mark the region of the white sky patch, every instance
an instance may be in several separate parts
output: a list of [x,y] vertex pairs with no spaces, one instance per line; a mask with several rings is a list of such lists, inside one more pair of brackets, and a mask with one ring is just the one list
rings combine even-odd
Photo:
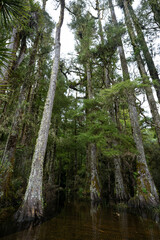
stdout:
[[[74,52],[74,36],[70,29],[69,28],[67,24],[69,24],[71,21],[71,17],[66,9],[65,8],[64,19],[64,20],[61,31],[61,55],[62,59],[64,57],[66,58],[68,53],[70,53],[70,54]],[[57,23],[59,19],[60,9],[55,10],[55,1],[53,0],[48,0],[46,6],[46,10],[55,22]]]

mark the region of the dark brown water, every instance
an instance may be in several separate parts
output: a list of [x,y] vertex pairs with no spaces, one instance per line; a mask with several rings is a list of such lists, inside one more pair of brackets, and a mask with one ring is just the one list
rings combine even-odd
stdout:
[[0,237],[1,240],[66,240],[160,240],[160,225],[150,219],[142,218],[142,217],[127,213],[126,211],[121,211],[119,212],[110,208],[105,207],[91,208],[89,204],[85,203],[72,203],[67,204],[58,216],[35,227],[30,227],[29,229],[11,234],[4,237]]

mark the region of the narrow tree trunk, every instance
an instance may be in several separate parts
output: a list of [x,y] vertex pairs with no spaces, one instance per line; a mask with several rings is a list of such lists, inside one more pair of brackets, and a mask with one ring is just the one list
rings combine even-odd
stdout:
[[127,28],[128,28],[128,32],[130,36],[131,41],[134,51],[137,63],[143,82],[146,86],[144,87],[146,92],[147,98],[151,112],[155,126],[156,133],[157,135],[159,145],[160,143],[160,118],[157,107],[149,81],[144,65],[143,61],[140,54],[139,48],[137,44],[137,40],[135,35],[134,32],[133,28],[129,11],[128,6],[128,4],[126,0],[123,1],[124,5],[123,8],[125,16]]
[[64,7],[65,5],[64,0],[61,0],[61,8],[59,21],[56,27],[55,46],[55,54],[53,66],[51,76],[49,89],[45,104],[39,132],[37,140],[33,157],[30,176],[23,203],[16,216],[20,222],[25,221],[35,220],[36,218],[40,219],[43,215],[43,204],[42,189],[43,171],[43,167],[44,157],[46,149],[47,143],[50,124],[51,118],[54,99],[55,94],[57,77],[59,65],[60,55],[60,34],[64,16]]
[[96,202],[100,200],[100,195],[101,191],[100,187],[99,178],[97,170],[97,155],[96,144],[94,143],[90,143],[89,146],[90,152],[90,156],[91,172],[91,176],[90,193],[91,201],[94,202]]
[[133,20],[134,24],[137,34],[138,38],[137,39],[140,45],[144,55],[145,61],[146,59],[146,64],[147,64],[150,75],[153,81],[153,84],[156,90],[157,96],[160,103],[160,81],[157,70],[155,66],[154,62],[149,51],[147,44],[145,40],[144,35],[142,31],[141,27],[132,7],[129,3],[128,6],[128,7]]
[[42,8],[45,12],[46,4],[47,0],[42,0],[43,5]]
[[[77,145],[77,119],[75,119],[74,122],[74,135],[75,139],[74,144],[75,142],[74,158],[74,192],[76,193],[77,188],[76,184],[77,186],[76,182],[77,184],[77,176],[78,164],[78,160]],[[77,110],[77,92],[76,95],[76,103],[75,110]]]
[[[98,17],[99,33],[100,37],[102,46],[106,45],[104,43],[104,37],[102,25],[100,13],[99,0],[96,0],[96,8],[98,12]],[[104,82],[107,89],[110,85],[109,72],[108,67],[106,61],[103,61],[104,67]],[[103,58],[104,60],[105,58],[105,52]]]
[[[140,128],[138,120],[138,115],[135,102],[135,97],[133,93],[132,92],[128,92],[127,96],[128,102],[130,119],[132,128],[133,130],[133,137],[138,151],[137,162],[137,173],[138,171],[137,183],[136,200],[135,204],[137,204],[141,206],[157,206],[159,203],[159,199],[157,191],[153,180],[150,174],[146,160],[145,155],[142,139]],[[127,63],[121,38],[119,38],[119,52],[121,63],[124,81],[129,81],[130,79]],[[117,21],[116,17],[112,3],[112,0],[109,0],[109,4],[111,11],[112,20],[115,25],[117,25]],[[144,195],[144,188],[146,187],[147,191]]]
[[13,64],[12,69],[12,71],[17,69],[24,59],[27,46],[26,43],[26,36],[23,36],[21,40],[21,46],[20,50],[19,55],[16,60]]
[[[97,157],[96,144],[94,143],[89,143],[89,154],[90,160],[91,176],[90,191],[90,195],[91,201],[95,202],[100,200],[100,193],[101,191],[100,186],[98,173],[97,168]],[[87,77],[87,85],[88,97],[89,99],[93,99],[94,93],[93,95],[92,80],[90,66],[89,61],[86,65]],[[91,110],[90,108],[89,113]]]
[[121,202],[125,201],[129,198],[128,197],[126,193],[125,186],[124,188],[124,183],[121,171],[121,161],[119,157],[115,158],[117,157],[114,157],[114,161],[115,173],[115,191],[116,201]]

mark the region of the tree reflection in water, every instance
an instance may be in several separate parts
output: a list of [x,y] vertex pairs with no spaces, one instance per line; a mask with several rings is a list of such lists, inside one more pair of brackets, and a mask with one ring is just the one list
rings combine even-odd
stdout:
[[[7,225],[5,231],[3,235],[5,237],[0,237],[0,240],[116,240],[158,240],[160,235],[160,226],[149,218],[145,212],[142,214],[138,213],[138,217],[134,214],[128,213],[127,209],[120,209],[118,210],[109,206],[107,207],[100,204],[91,204],[87,202],[72,202],[65,205],[64,209],[55,217],[39,225],[35,226],[31,225],[28,229],[21,231],[17,228],[17,232],[9,231],[7,233]],[[155,214],[157,220],[159,219]],[[0,233],[1,231],[1,225],[0,227]]]

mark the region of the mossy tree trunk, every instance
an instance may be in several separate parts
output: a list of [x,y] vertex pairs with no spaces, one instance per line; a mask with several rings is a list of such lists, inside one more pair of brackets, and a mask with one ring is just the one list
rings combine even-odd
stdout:
[[[101,194],[99,179],[97,168],[97,154],[96,143],[92,142],[93,143],[89,143],[88,147],[90,162],[91,177],[90,190],[90,195],[91,201],[95,202],[100,200],[100,192]],[[93,93],[92,80],[90,64],[89,60],[87,64],[86,63],[87,79],[87,87],[88,99],[93,99],[94,95]],[[93,109],[89,109],[89,112],[93,111],[91,110]]]
[[144,57],[151,77],[152,78],[154,87],[155,87],[159,103],[160,101],[160,81],[157,70],[155,66],[154,62],[150,53],[143,33],[137,17],[135,14],[133,9],[131,5],[129,3],[128,6],[132,19],[134,23],[135,28],[137,33],[137,39],[143,52]]
[[61,27],[63,22],[64,14],[64,10],[65,4],[64,0],[60,0],[61,8],[60,14],[59,21],[56,27],[55,46],[55,55],[51,75],[49,88],[45,104],[42,118],[40,128],[38,135],[34,153],[32,162],[31,171],[29,178],[28,184],[25,195],[24,200],[22,205],[18,211],[16,216],[18,221],[22,222],[23,221],[29,221],[34,220],[38,218],[39,220],[43,215],[43,201],[42,192],[43,170],[43,166],[44,158],[46,150],[47,143],[50,124],[51,118],[54,99],[59,65],[60,55],[60,39]]
[[130,37],[134,52],[137,63],[142,80],[145,85],[144,89],[145,89],[146,94],[149,105],[153,119],[158,140],[159,145],[160,143],[160,118],[157,107],[149,80],[148,76],[147,75],[143,61],[141,56],[139,47],[137,43],[137,39],[135,35],[134,30],[132,23],[131,18],[128,7],[128,2],[125,0],[123,2],[123,8],[125,16],[125,19],[128,31]]
[[[149,204],[150,206],[154,206],[158,205],[159,201],[159,199],[157,191],[153,180],[149,171],[145,156],[145,155],[142,138],[138,119],[138,115],[136,107],[135,97],[133,93],[129,91],[127,95],[130,119],[133,132],[133,137],[138,151],[137,160],[137,170],[138,174],[137,181],[137,189],[138,189],[135,194],[137,200],[135,204],[138,202],[139,206],[146,206]],[[124,81],[130,81],[130,77],[126,59],[124,51],[123,44],[121,38],[119,38],[119,52]],[[112,0],[109,0],[109,4],[111,11],[112,20],[115,25],[117,25],[117,21],[112,2]],[[147,189],[147,193],[146,191],[145,199],[143,198],[144,194],[144,185]],[[142,168],[143,170],[143,175],[142,172]]]
[[114,157],[114,161],[115,173],[115,193],[116,201],[119,202],[123,202],[127,201],[128,197],[128,193],[127,195],[125,188],[122,174],[121,169],[121,161],[120,157]]
[[101,195],[100,197],[101,193],[99,178],[97,168],[97,154],[96,145],[95,143],[91,143],[89,144],[90,156],[90,160],[91,176],[90,193],[90,197],[92,202],[96,202],[100,201]]

